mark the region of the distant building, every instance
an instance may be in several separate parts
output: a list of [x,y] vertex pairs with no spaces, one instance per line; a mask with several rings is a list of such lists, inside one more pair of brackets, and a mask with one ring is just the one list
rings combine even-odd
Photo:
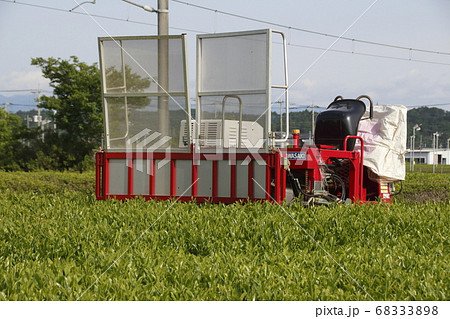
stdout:
[[[424,148],[420,150],[418,149],[414,150],[414,162],[417,164],[435,164],[450,165],[450,149],[438,149],[434,150],[434,152],[432,148]],[[410,162],[411,158],[412,158],[412,154],[411,149],[405,156],[406,162]]]

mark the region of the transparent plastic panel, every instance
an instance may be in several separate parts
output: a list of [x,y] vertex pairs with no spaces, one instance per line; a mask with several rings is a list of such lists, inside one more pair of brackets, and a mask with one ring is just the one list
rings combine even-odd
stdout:
[[[200,134],[202,138],[200,141],[200,146],[205,147],[221,147],[258,148],[263,147],[264,143],[263,139],[265,135],[264,129],[267,114],[265,106],[266,102],[266,94],[252,94],[246,95],[242,94],[237,96],[228,96],[224,95],[218,96],[204,96],[200,98],[201,108],[201,113]],[[241,143],[239,146],[239,134]],[[238,122],[242,119],[241,123]]]
[[105,77],[106,83],[104,83],[106,93],[120,93],[125,92],[124,76],[122,70],[123,69],[122,62],[122,51],[120,47],[120,41],[117,43],[113,41],[103,41],[103,70]]
[[138,37],[122,38],[116,41],[107,39],[101,40],[103,88],[105,113],[107,126],[107,143],[108,149],[126,149],[137,147],[143,150],[148,149],[165,149],[169,147],[187,150],[190,143],[189,136],[185,136],[184,143],[179,145],[181,120],[188,121],[189,106],[185,104],[188,97],[186,84],[187,78],[185,67],[185,61],[184,36],[174,38],[153,38]]
[[108,138],[110,142],[110,146],[117,145],[118,141],[126,138],[127,134],[127,124],[126,119],[125,98],[121,97],[122,98],[107,98],[105,104],[106,109],[107,107],[108,120],[107,124],[109,129],[109,134]]
[[[187,107],[185,103],[185,97],[179,97],[175,98],[169,98],[169,135],[171,139],[168,144],[173,149],[179,148],[180,130],[182,120],[188,120],[188,116],[186,111]],[[187,144],[182,148],[189,148],[191,144]]]
[[150,39],[152,40],[127,40],[123,41],[124,53],[124,65],[126,77],[126,93],[139,93],[143,92],[145,93],[158,92],[158,44],[157,40]]
[[199,91],[204,92],[227,91],[246,90],[262,90],[267,88],[267,34],[263,34],[236,36],[232,37],[210,38],[202,38],[201,49],[202,66],[201,67],[201,80],[202,86]]
[[[242,119],[249,121],[256,121],[264,126],[266,113],[265,115],[266,94],[252,94],[250,95],[238,95],[242,102]],[[219,96],[204,96],[200,98],[201,106],[201,119],[222,119],[222,107],[225,95]],[[239,120],[239,103],[238,99],[232,98],[227,98],[225,104],[225,115],[224,119],[229,120]]]
[[[167,120],[169,125],[165,134],[161,125],[158,108],[158,97],[147,97],[122,97],[118,98],[112,97],[106,98],[106,102],[108,109],[109,145],[111,149],[139,148],[140,150],[151,148],[158,149],[175,148],[179,148],[180,129],[181,121],[187,119],[186,106],[184,97],[170,98],[168,104]],[[180,148],[185,148],[189,145],[187,145]]]
[[[103,41],[104,68],[106,83],[106,93],[154,93],[167,91],[180,93],[185,91],[184,62],[182,43],[182,39],[133,39],[135,40]],[[168,87],[160,86],[159,79],[159,75],[158,46],[167,46],[168,50]],[[120,45],[124,46],[122,52]]]
[[184,63],[183,48],[183,44],[182,39],[170,39],[169,42],[169,92],[184,92],[188,90],[185,86],[185,81],[184,74],[188,72],[185,69]]

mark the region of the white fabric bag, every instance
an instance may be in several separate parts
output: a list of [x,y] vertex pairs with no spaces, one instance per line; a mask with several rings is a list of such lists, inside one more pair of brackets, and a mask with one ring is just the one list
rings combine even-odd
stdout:
[[[393,182],[405,179],[405,160],[407,133],[407,108],[402,105],[375,105],[373,108],[373,118],[360,121],[358,129],[358,136],[362,137],[364,141],[364,166],[369,167],[369,178],[378,182]],[[362,119],[369,117],[369,113],[367,110]]]

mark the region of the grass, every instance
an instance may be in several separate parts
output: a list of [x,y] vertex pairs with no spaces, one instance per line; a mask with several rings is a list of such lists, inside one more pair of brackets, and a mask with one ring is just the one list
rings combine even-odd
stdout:
[[[267,203],[220,205],[133,200],[122,202],[113,200],[96,201],[93,195],[93,174],[44,173],[1,173],[0,198],[0,300],[331,300],[370,300],[369,295],[378,300],[448,300],[449,245],[448,234],[450,203],[448,196],[448,174],[408,173],[403,192],[392,205],[341,206],[306,208],[296,204],[281,207]],[[412,199],[411,194],[447,191],[446,196]],[[318,243],[355,279],[356,283],[320,248]]]

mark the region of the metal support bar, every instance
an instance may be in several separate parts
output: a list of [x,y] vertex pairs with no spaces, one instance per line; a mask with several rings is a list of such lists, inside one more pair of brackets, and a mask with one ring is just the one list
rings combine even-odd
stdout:
[[241,148],[241,144],[242,118],[242,101],[240,97],[236,95],[225,95],[222,102],[222,147],[226,147],[224,146],[225,130],[225,110],[226,100],[229,98],[234,98],[238,100],[239,104],[239,122],[238,139],[237,148]]

